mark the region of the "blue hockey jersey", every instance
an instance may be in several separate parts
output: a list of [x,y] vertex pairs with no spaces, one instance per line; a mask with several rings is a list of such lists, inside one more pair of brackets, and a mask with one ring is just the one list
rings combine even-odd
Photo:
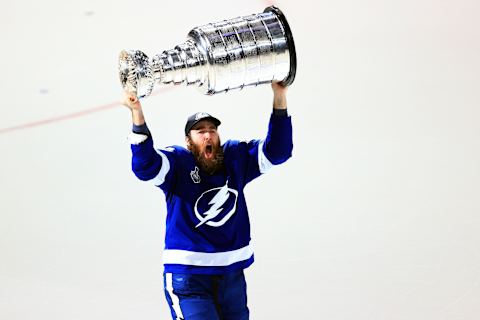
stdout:
[[132,142],[132,170],[139,179],[149,181],[164,191],[167,207],[165,246],[163,260],[165,272],[199,274],[222,274],[246,268],[254,262],[253,250],[250,244],[250,226],[247,208],[243,190],[248,183],[265,172],[271,167],[284,162],[292,155],[292,129],[290,116],[271,114],[268,133],[264,140],[252,140],[248,142],[229,140],[223,143],[225,171],[214,175],[204,174],[199,168],[192,153],[180,145],[155,150],[152,138],[148,136],[140,142]]

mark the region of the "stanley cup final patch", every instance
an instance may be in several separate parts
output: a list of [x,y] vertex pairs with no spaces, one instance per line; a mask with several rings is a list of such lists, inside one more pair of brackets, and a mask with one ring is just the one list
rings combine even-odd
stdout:
[[196,166],[194,170],[190,172],[190,176],[191,176],[193,182],[197,184],[201,182],[201,180],[199,172],[199,168]]

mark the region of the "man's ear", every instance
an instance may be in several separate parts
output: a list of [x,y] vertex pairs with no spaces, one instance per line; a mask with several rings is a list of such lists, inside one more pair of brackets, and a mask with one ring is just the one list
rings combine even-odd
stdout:
[[188,135],[186,136],[185,137],[185,142],[187,147],[190,147],[191,143],[191,139]]

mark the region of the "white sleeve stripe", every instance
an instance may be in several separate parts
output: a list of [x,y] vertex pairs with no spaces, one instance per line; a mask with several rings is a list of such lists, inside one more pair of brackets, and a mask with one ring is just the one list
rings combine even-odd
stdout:
[[127,140],[133,145],[137,145],[147,140],[148,136],[143,134],[140,134],[132,132],[127,136]]
[[266,156],[263,151],[264,140],[263,140],[259,143],[258,148],[258,162],[260,173],[263,174],[267,172],[273,165],[270,161]]
[[163,184],[168,173],[170,169],[170,165],[169,161],[167,157],[162,151],[158,150],[155,151],[161,156],[162,160],[161,168],[159,172],[156,177],[150,180],[157,187]]

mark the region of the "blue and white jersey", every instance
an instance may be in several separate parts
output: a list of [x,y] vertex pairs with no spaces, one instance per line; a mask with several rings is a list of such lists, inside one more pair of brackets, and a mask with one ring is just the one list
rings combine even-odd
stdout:
[[286,161],[292,154],[292,132],[291,119],[288,115],[271,115],[267,137],[263,140],[252,140],[248,142],[229,140],[223,143],[225,171],[214,175],[204,174],[199,168],[192,153],[179,145],[156,150],[153,146],[153,139],[148,135],[136,142],[132,141],[132,170],[139,179],[150,182],[164,191],[167,205],[165,248],[163,258],[166,273],[222,274],[246,268],[254,262],[253,250],[250,244],[250,226],[248,212],[244,195],[244,187],[251,181],[267,171],[271,167]]

